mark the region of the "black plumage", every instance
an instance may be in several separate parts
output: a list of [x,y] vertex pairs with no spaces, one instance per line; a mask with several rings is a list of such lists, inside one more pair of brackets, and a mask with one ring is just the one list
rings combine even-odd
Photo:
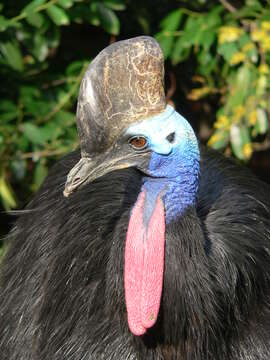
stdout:
[[123,269],[125,238],[131,208],[136,200],[141,187],[142,174],[134,168],[115,171],[85,185],[67,199],[62,194],[67,174],[79,159],[79,152],[71,154],[56,164],[32,201],[22,213],[8,239],[10,246],[1,268],[0,311],[0,360],[76,360],[111,359],[238,360],[270,360],[270,188],[247,170],[215,152],[201,148],[200,184],[196,204],[187,208],[178,220],[169,224],[166,229],[165,269],[162,302],[157,323],[142,337],[133,336],[127,326],[123,281]]

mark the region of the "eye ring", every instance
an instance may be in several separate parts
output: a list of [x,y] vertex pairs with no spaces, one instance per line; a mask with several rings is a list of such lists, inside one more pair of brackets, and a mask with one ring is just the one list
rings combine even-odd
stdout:
[[148,140],[143,136],[138,135],[134,136],[129,139],[129,143],[132,148],[138,151],[145,150],[148,146]]

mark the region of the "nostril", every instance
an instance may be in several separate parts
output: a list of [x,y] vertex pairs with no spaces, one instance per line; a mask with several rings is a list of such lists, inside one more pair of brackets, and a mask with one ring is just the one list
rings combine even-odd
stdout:
[[169,134],[166,138],[170,143],[173,143],[175,139],[175,132],[173,132]]

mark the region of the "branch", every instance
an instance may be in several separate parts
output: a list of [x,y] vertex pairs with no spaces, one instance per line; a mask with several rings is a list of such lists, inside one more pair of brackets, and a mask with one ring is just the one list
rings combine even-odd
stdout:
[[264,142],[260,143],[253,143],[252,146],[254,151],[264,151],[269,149],[270,147],[270,139],[266,139]]
[[46,116],[38,118],[37,121],[37,123],[41,123],[46,122],[52,118],[58,111],[62,109],[75,93],[80,83],[85,71],[88,66],[88,63],[85,63],[82,68],[73,85],[70,90],[52,110],[52,111],[47,114]]
[[[37,13],[41,11],[46,9],[57,2],[57,0],[50,0],[50,1],[46,3],[39,6],[32,11],[32,13]],[[10,19],[9,20],[10,23],[15,23],[27,17],[30,14],[23,12],[18,15]]]
[[38,159],[42,157],[48,157],[50,156],[61,155],[67,152],[68,149],[63,149],[63,148],[61,149],[51,150],[47,150],[31,152],[26,153],[19,155],[20,159],[31,159],[33,158]]
[[219,0],[220,2],[224,7],[225,8],[229,11],[233,13],[237,11],[237,9],[231,4],[226,0]]

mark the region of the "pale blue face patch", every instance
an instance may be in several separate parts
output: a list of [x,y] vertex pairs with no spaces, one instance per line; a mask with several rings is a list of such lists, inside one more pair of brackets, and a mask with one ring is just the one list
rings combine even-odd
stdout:
[[[148,141],[148,147],[154,152],[161,155],[169,155],[173,150],[175,148],[184,143],[189,143],[189,146],[193,147],[194,149],[198,147],[197,140],[192,128],[185,118],[177,112],[168,104],[165,111],[162,113],[142,121],[129,127],[125,133],[129,136],[138,136],[140,135],[146,137]],[[167,137],[173,134],[173,141],[168,140]]]
[[161,196],[164,202],[166,213],[166,221],[168,222],[174,219],[186,209],[187,207],[195,202],[199,180],[199,161],[200,157],[197,139],[192,128],[185,118],[175,111],[172,107],[168,105],[163,113],[142,121],[129,127],[126,133],[129,137],[136,136],[144,136],[148,142],[148,148],[152,151],[150,161],[148,165],[148,173],[151,177],[145,176],[143,180],[142,190],[146,190],[146,200],[144,208],[144,220],[148,222],[155,207],[156,200],[157,196]]

